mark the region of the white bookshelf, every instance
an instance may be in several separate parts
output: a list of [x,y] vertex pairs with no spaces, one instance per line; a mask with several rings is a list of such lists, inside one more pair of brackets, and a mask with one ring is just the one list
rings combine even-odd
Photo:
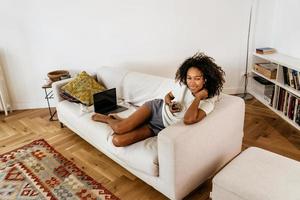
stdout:
[[[291,57],[283,54],[278,53],[270,54],[260,54],[254,53],[252,59],[252,67],[251,74],[249,82],[249,91],[254,97],[265,105],[293,126],[299,130],[300,130],[300,126],[295,122],[295,118],[296,114],[295,114],[293,119],[291,119],[281,111],[276,108],[276,105],[278,101],[278,96],[280,88],[284,89],[289,93],[294,96],[298,99],[300,99],[300,90],[296,90],[296,89],[284,83],[284,79],[283,66],[290,69],[300,72],[300,59]],[[272,100],[273,104],[272,106],[266,99],[265,101],[264,95],[261,91],[264,86],[257,83],[253,78],[255,76],[259,76],[269,81],[275,85],[275,92]],[[276,79],[271,79],[257,72],[253,68],[254,63],[273,63],[277,65],[277,70]]]

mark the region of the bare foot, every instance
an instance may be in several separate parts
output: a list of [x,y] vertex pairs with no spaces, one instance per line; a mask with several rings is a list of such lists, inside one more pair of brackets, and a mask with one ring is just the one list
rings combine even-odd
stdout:
[[91,118],[92,118],[92,120],[105,123],[109,123],[107,121],[110,117],[109,116],[97,113],[96,113],[94,114],[93,114]]
[[116,114],[109,114],[108,116],[113,119],[119,120],[123,120],[124,119],[120,117]]

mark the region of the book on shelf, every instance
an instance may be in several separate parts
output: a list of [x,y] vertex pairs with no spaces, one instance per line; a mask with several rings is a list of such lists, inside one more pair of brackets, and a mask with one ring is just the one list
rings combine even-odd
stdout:
[[[298,71],[297,75],[297,79],[300,86],[300,71]],[[300,91],[300,88],[299,89]]]
[[264,99],[268,102],[271,107],[272,105],[272,100],[274,95],[275,85],[273,84],[269,85],[267,85],[264,90]]
[[273,48],[269,47],[264,47],[262,48],[256,48],[256,53],[261,54],[271,54],[276,52],[277,51]]
[[292,87],[295,88],[293,76],[292,71],[292,69],[288,69],[289,85],[290,86]]
[[285,93],[287,91],[282,88],[280,88],[279,91],[277,98],[278,99],[276,109],[283,112],[284,105]]
[[270,79],[276,79],[277,69],[277,64],[271,63],[255,63],[254,66],[254,70],[259,73]]
[[277,64],[273,63],[257,63],[258,65],[268,70],[273,71],[277,69]]
[[283,72],[284,84],[290,85],[289,84],[289,79],[288,72],[288,68],[284,66],[283,67]]
[[[285,116],[299,125],[300,125],[300,98],[291,93],[284,89],[280,87],[277,87],[277,93],[272,100],[273,106],[276,110],[280,111]],[[274,105],[275,103],[275,107]]]
[[284,105],[283,114],[286,116],[287,115],[288,103],[287,104],[289,97],[289,93],[287,92],[285,92]]
[[279,90],[278,92],[279,89],[278,88],[280,87],[276,86],[275,87],[273,97],[270,105],[271,105],[275,110],[278,102],[278,96]]
[[253,86],[259,95],[261,95],[264,99],[269,105],[272,105],[272,100],[274,95],[275,85],[275,84],[260,76],[254,76],[253,78],[255,81],[252,86]]
[[297,98],[295,96],[295,100],[294,113],[293,119],[296,123],[297,110],[298,104],[299,102]]
[[296,71],[297,70],[290,69],[284,66],[283,66],[282,70],[283,72],[283,76],[284,84],[285,84],[297,90],[300,90],[300,72]]
[[300,99],[297,99],[298,104],[297,105],[296,112],[295,121],[300,127]]
[[273,83],[262,77],[258,76],[254,76],[253,79],[254,79],[261,84],[265,85],[269,85],[273,84]]
[[288,118],[292,120],[293,120],[294,115],[294,111],[295,107],[296,97],[292,95],[291,96],[289,103]]
[[294,82],[294,87],[296,90],[300,90],[300,85],[298,76],[298,72],[296,70],[292,70],[292,74]]

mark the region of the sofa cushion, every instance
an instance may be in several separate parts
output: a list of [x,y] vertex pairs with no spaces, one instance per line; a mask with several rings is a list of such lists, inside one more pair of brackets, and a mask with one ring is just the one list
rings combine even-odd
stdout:
[[175,86],[176,85],[174,80],[156,76],[137,72],[130,72],[124,77],[123,84],[123,97],[126,102],[129,102],[134,104],[135,105],[141,106],[145,101],[153,100],[158,98],[163,99],[166,94],[172,90]]
[[60,102],[59,102],[56,108],[58,116],[62,122],[75,132],[81,137],[89,142],[94,142],[91,144],[97,144],[97,146],[101,146],[105,148],[108,146],[106,141],[107,141],[109,136],[113,133],[112,129],[106,124],[93,122],[91,119],[93,112],[83,112],[82,113],[80,104],[73,103],[65,100]]
[[82,103],[88,106],[93,104],[93,94],[101,91],[105,90],[105,87],[97,82],[96,80],[84,71],[79,74],[78,74],[76,78],[68,83],[69,84],[64,85],[61,89],[71,96],[78,100]]
[[[159,171],[158,170],[158,160],[157,141],[157,137],[152,137],[133,144],[125,147],[115,147],[112,142],[113,135],[111,133],[108,137],[108,150],[113,154],[132,168],[152,176],[158,176]],[[123,118],[127,117],[137,109],[137,107],[126,105],[125,106],[130,108],[125,111],[117,114]]]
[[117,97],[118,99],[122,98],[123,94],[123,80],[126,75],[127,75],[128,71],[125,69],[121,68],[117,68],[107,67],[103,66],[97,70],[97,79],[102,83],[109,89],[114,88],[116,88]]
[[157,141],[157,137],[151,137],[141,141],[125,147],[115,147],[112,142],[112,136],[110,136],[108,141],[109,143],[110,149],[109,147],[110,152],[117,156],[117,157],[123,161],[128,165],[134,169],[135,169],[153,176],[158,176],[159,173],[158,168],[158,162]]
[[[116,156],[120,160],[126,163],[130,167],[152,176],[158,176],[158,158],[156,137],[149,138],[145,140],[139,142],[126,147],[115,147],[112,143],[112,137],[113,131],[106,123],[95,122],[91,120],[91,116],[95,113],[93,112],[82,112],[80,108],[80,104],[73,103],[65,100],[60,102],[57,106],[57,110],[60,120],[68,125],[70,125],[73,127],[68,127],[81,137],[100,150],[105,150]],[[119,113],[119,116],[124,118],[128,116],[136,110],[136,107],[127,105],[124,105],[130,109]]]

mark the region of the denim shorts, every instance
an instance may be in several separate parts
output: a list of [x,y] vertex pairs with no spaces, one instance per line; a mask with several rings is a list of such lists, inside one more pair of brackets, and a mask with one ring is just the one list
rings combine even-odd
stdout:
[[158,135],[158,134],[161,130],[165,128],[164,123],[163,125],[162,113],[162,109],[164,102],[162,99],[153,99],[155,100],[148,101],[143,104],[148,107],[151,111],[151,116],[148,122],[149,126],[149,128],[153,131],[154,135]]

